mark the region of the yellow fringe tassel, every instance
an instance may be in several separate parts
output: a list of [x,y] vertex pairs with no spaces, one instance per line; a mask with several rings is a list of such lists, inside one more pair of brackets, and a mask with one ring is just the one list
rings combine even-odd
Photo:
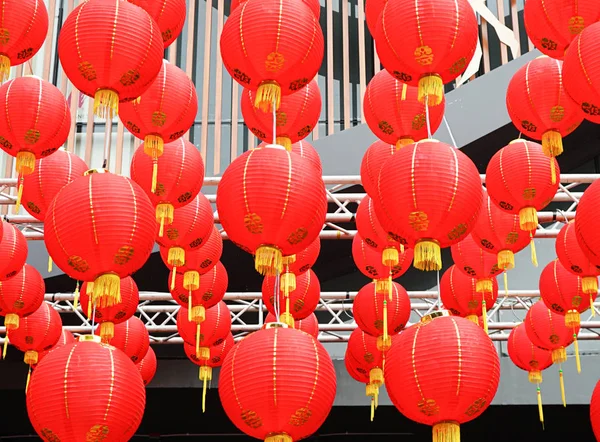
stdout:
[[383,304],[383,340],[387,342],[388,336],[388,310],[387,301],[384,297]]
[[594,298],[592,294],[590,294],[590,302],[591,316],[594,317],[596,316],[596,312],[594,304]]
[[551,159],[550,157],[551,176],[551,182],[553,185],[556,184],[556,166],[554,158],[552,157]]
[[504,287],[505,295],[508,296],[508,279],[506,269],[503,273],[503,277]]
[[164,142],[161,136],[155,135],[147,135],[144,140],[144,152],[152,158],[153,165],[153,169],[151,185],[151,192],[154,193],[156,192],[157,183],[158,165],[158,158],[163,154],[164,150]]
[[392,284],[390,279],[388,278],[382,279],[384,278],[375,280],[376,292],[378,294],[388,294],[391,288]]
[[420,270],[427,271],[436,271],[441,270],[442,266],[441,257],[441,252],[439,244],[433,241],[421,240],[416,243],[414,250],[414,267]]
[[566,314],[565,315],[565,325],[569,328],[577,328],[580,324],[580,315],[578,311],[576,310],[568,310]]
[[485,333],[488,334],[488,324],[487,311],[486,302],[484,299],[482,302],[482,310],[483,326]]
[[198,358],[199,360],[204,361],[208,361],[210,358],[210,348],[206,347],[200,347],[200,355]]
[[296,262],[296,254],[292,255],[285,256],[282,258],[282,262],[284,266],[288,266],[291,265]]
[[460,442],[460,425],[456,422],[441,422],[433,426],[433,442]]
[[501,250],[498,254],[498,268],[506,270],[515,268],[514,253],[510,250]]
[[18,214],[20,210],[23,191],[24,183],[24,181],[22,176],[20,176],[19,180],[19,184],[17,194],[17,198],[15,203],[14,214]]
[[120,279],[118,275],[109,273],[98,276],[95,280],[93,289],[92,300],[94,305],[101,307],[109,307],[121,303],[120,284]]
[[476,292],[479,293],[492,293],[493,288],[493,284],[491,279],[480,279],[476,281]]
[[293,439],[288,435],[284,433],[277,433],[279,434],[274,434],[269,436],[265,438],[265,442],[293,442]]
[[406,137],[407,138],[400,138],[396,143],[396,150],[399,150],[405,146],[410,144],[414,144],[414,139]]
[[26,394],[28,393],[28,389],[31,377],[31,371],[32,373],[31,364],[28,369],[28,372],[26,380],[25,393]]
[[289,328],[295,328],[295,321],[292,315],[288,312],[285,312],[280,315],[279,321],[285,324],[287,324]]
[[2,357],[3,359],[7,359],[6,358],[7,349],[9,341],[8,334],[5,337],[3,348]]
[[283,265],[283,259],[282,252],[277,248],[270,246],[261,246],[256,250],[255,259],[255,268],[261,275],[270,276],[274,276],[278,273],[282,273]]
[[479,325],[479,317],[478,319],[477,315],[469,315],[464,318],[472,322],[477,325]]
[[528,378],[530,383],[539,384],[543,381],[542,371],[538,370],[533,370],[528,373]]
[[183,286],[186,290],[194,291],[199,289],[200,280],[200,276],[198,272],[196,271],[188,271],[184,273]]
[[106,343],[110,343],[110,342],[114,336],[114,323],[112,322],[102,322],[100,325],[100,336],[102,340],[102,342]]
[[175,289],[176,277],[177,270],[177,266],[173,266],[171,273],[170,290],[174,290]]
[[[392,342],[391,338],[389,335],[385,340],[383,336],[378,336],[376,341],[377,349],[385,353],[386,352],[391,348]],[[385,363],[385,358],[384,361]]]
[[164,226],[169,225],[173,222],[174,216],[174,206],[168,203],[161,203],[156,206],[156,210],[155,212],[156,216],[156,220],[160,223],[159,237],[163,237],[164,233]]
[[592,295],[596,295],[598,291],[598,278],[594,276],[586,276],[582,278],[582,289],[584,293]]
[[441,104],[444,93],[444,85],[441,77],[434,74],[430,74],[419,79],[418,88],[418,98],[419,102],[424,103],[427,97],[429,107],[430,106],[436,106]]
[[51,273],[53,270],[53,261],[51,256],[49,256],[48,259],[48,273]]
[[191,321],[195,322],[196,323],[201,323],[205,321],[206,317],[206,310],[204,306],[200,305],[196,306],[194,306],[191,310]]
[[73,311],[77,311],[79,304],[79,281],[77,281],[76,286],[74,293],[73,310]]
[[553,130],[545,132],[542,136],[542,145],[544,154],[549,157],[553,158],[562,154],[563,152],[563,146],[562,137],[560,133]]
[[180,247],[170,247],[168,253],[168,263],[173,266],[179,267],[185,265],[185,250]]
[[564,407],[566,407],[566,401],[565,388],[564,381],[563,370],[561,369],[559,369],[559,376],[560,384],[561,396],[562,402]]
[[384,266],[391,267],[398,265],[399,261],[399,255],[398,250],[394,247],[388,247],[383,250],[382,257],[382,263]]
[[530,232],[530,240],[531,256],[532,264],[536,267],[538,267],[537,253],[536,252],[535,242],[532,234]]
[[290,138],[286,137],[276,137],[276,144],[284,147],[287,151],[291,152],[292,150],[292,142]]
[[86,284],[86,295],[90,296],[93,294],[94,284],[93,282],[89,282],[89,280]]
[[37,364],[39,359],[38,357],[38,353],[39,352],[30,350],[25,352],[24,356],[24,360],[25,364],[27,364],[31,366]]
[[190,291],[188,294],[188,321],[191,322],[192,320],[192,315],[193,301],[193,297]]
[[212,380],[212,367],[206,366],[200,366],[199,371],[199,378],[203,383],[202,406],[202,410],[204,414],[205,411],[207,385],[207,382]]
[[520,228],[525,231],[530,232],[537,229],[538,221],[537,212],[534,207],[526,207],[521,209],[519,213]]
[[197,323],[196,332],[195,348],[196,352],[196,357],[199,358],[200,358],[201,354],[200,349],[201,329],[201,324],[199,323]]
[[296,290],[296,274],[287,272],[281,275],[280,284],[280,291],[287,294]]
[[541,390],[539,386],[539,384],[536,389],[537,391],[537,398],[538,408],[539,418],[542,425],[543,430],[544,428],[544,422],[543,407],[542,403]]
[[562,348],[552,350],[552,360],[554,364],[561,364],[567,361],[567,356],[566,351],[564,347],[560,347]]
[[5,317],[5,325],[6,329],[11,330],[15,330],[19,328],[20,318],[17,314],[13,313],[7,313]]
[[401,100],[401,101],[405,101],[406,100],[407,92],[407,85],[406,83],[402,83]]
[[272,112],[273,108],[273,104],[275,104],[275,110],[279,109],[281,101],[281,89],[278,83],[274,82],[265,81],[259,85],[256,93],[254,106],[260,109],[264,112]]
[[370,379],[369,383],[378,387],[379,387],[384,384],[384,374],[382,369],[380,368],[373,368],[372,370],[371,368],[369,375]]
[[117,93],[111,90],[107,89],[100,89],[95,93],[94,102],[94,113],[98,118],[108,119],[112,120],[114,116],[118,115],[119,102],[119,98]]
[[392,280],[391,267],[390,269],[390,275],[388,278],[389,283],[388,292],[388,298],[390,301],[390,303],[393,299],[393,293],[392,286],[393,288]]
[[577,338],[577,334],[573,333],[574,343],[574,348],[576,359],[576,365],[578,374],[582,373],[581,372],[581,363],[579,351],[579,347]]
[[25,151],[21,151],[17,153],[16,160],[16,170],[19,175],[29,175],[33,173],[35,169],[35,163],[36,159],[34,154],[30,152]]
[[11,67],[10,60],[7,56],[3,55],[0,55],[0,83],[5,81],[9,79],[10,73],[10,69]]

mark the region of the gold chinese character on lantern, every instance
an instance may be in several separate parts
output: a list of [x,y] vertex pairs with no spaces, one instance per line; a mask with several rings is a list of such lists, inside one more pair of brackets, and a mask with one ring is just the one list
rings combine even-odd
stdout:
[[431,47],[427,46],[421,46],[416,48],[414,52],[415,61],[419,64],[423,66],[431,65],[433,63],[434,55]]
[[417,211],[409,213],[409,223],[415,231],[424,231],[428,229],[429,222],[427,214],[421,211]]
[[281,70],[284,66],[285,60],[284,56],[280,53],[276,52],[272,52],[267,55],[265,62],[265,69],[270,72],[277,72]]

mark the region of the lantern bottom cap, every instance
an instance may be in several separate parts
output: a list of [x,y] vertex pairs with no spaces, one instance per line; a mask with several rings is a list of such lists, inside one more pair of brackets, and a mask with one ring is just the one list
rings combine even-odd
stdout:
[[199,371],[199,380],[204,381],[204,380],[211,381],[212,379],[212,367],[208,366],[200,366]]
[[542,383],[543,378],[542,376],[542,372],[539,370],[530,370],[528,374],[528,378],[530,383],[537,384]]
[[388,295],[392,286],[392,282],[391,282],[390,278],[386,278],[382,279],[379,279],[375,280],[376,293],[379,294]]
[[30,365],[34,365],[38,363],[38,359],[39,359],[37,351],[30,350],[25,352],[24,356],[24,360],[25,364]]
[[194,323],[198,324],[204,322],[206,318],[206,310],[204,306],[200,305],[196,306],[193,306],[190,312],[191,319]]
[[92,303],[97,307],[109,307],[121,303],[120,284],[120,279],[119,275],[111,273],[107,273],[99,276],[95,279],[92,296]]
[[469,315],[465,317],[465,318],[477,325],[479,325],[479,317],[476,315]]
[[436,74],[429,74],[420,78],[418,84],[418,98],[419,102],[424,103],[426,98],[428,106],[436,106],[441,104],[444,94],[444,84],[442,78]]
[[383,250],[382,257],[382,264],[386,266],[391,267],[398,265],[399,261],[399,254],[398,250],[394,247],[387,247]]
[[281,314],[279,318],[280,322],[285,324],[290,328],[295,328],[295,320],[291,313],[287,312],[285,312]]
[[111,119],[118,114],[119,102],[119,98],[118,93],[114,91],[109,89],[99,89],[94,96],[94,113],[97,117],[105,119]]
[[370,370],[369,377],[370,378],[369,383],[376,386],[379,386],[384,384],[384,373],[382,369],[380,368],[374,368]]
[[458,422],[452,422],[441,422],[434,425],[432,429],[433,435],[433,442],[460,442],[460,426]]
[[427,271],[436,271],[441,270],[442,266],[441,257],[441,250],[439,244],[433,240],[421,240],[416,243],[414,250],[414,267],[420,270]]
[[579,326],[580,324],[580,313],[576,310],[568,310],[565,316],[565,325],[569,328],[575,328]]
[[7,313],[5,317],[5,327],[9,330],[14,330],[19,328],[20,319],[18,315],[14,313]]
[[388,335],[385,339],[383,335],[377,337],[376,345],[378,350],[384,352],[388,351],[391,347],[392,345],[392,341],[391,336]]
[[281,275],[280,282],[280,291],[285,294],[292,292],[297,289],[296,282],[296,275],[290,272],[286,272]]
[[563,363],[567,361],[567,356],[566,349],[563,347],[560,348],[552,350],[552,360],[554,364],[559,364]]
[[525,207],[520,210],[519,213],[520,228],[525,231],[530,232],[537,229],[538,221],[537,210],[533,207]]
[[200,274],[196,271],[186,271],[184,274],[183,286],[185,290],[193,291],[198,290],[200,285]]
[[582,289],[584,293],[591,295],[596,295],[598,291],[598,278],[595,276],[584,276],[582,279]]
[[156,159],[161,156],[164,152],[164,142],[163,138],[159,135],[146,135],[144,138],[144,153],[154,159]]
[[182,267],[185,263],[185,250],[180,247],[170,247],[168,251],[168,263],[175,267]]
[[554,130],[546,131],[542,136],[542,143],[543,151],[545,155],[552,158],[558,156],[563,153],[563,146],[562,137],[559,132]]
[[272,112],[273,106],[275,106],[276,111],[279,107],[281,102],[281,87],[276,81],[265,81],[258,85],[254,106],[265,112]]
[[0,55],[0,83],[5,81],[9,79],[10,73],[11,64],[10,62],[10,58],[5,55],[1,54]]
[[162,237],[164,232],[164,226],[169,225],[173,223],[174,215],[174,210],[175,210],[173,205],[169,203],[161,203],[156,206],[155,213],[156,219],[160,224],[159,237]]
[[19,151],[16,156],[16,168],[17,172],[21,175],[28,175],[32,174],[35,169],[35,165],[36,159],[35,155],[31,152],[25,151]]
[[288,435],[284,433],[276,433],[278,434],[273,434],[266,437],[264,441],[265,442],[293,442],[293,439]]
[[476,282],[476,292],[479,293],[492,293],[493,289],[493,283],[491,279],[487,278],[483,279],[478,279]]
[[107,343],[111,342],[110,341],[114,336],[115,331],[114,324],[113,322],[102,322],[100,325],[100,336],[102,340],[102,342]]
[[283,256],[281,250],[273,246],[264,245],[257,248],[255,255],[255,269],[262,275],[274,276],[277,274],[282,272],[283,267],[282,260]]
[[292,152],[292,141],[289,137],[285,136],[280,136],[282,137],[277,136],[279,137],[276,137],[276,144],[284,147],[288,152]]
[[407,145],[415,143],[414,139],[413,139],[409,137],[404,137],[397,140],[395,147],[396,145],[396,150],[398,150],[402,148]]
[[294,255],[283,256],[282,261],[283,265],[290,265],[296,262],[297,257],[296,254],[292,254]]
[[503,270],[509,270],[515,267],[514,255],[513,251],[509,250],[501,250],[498,253],[497,259],[498,267]]

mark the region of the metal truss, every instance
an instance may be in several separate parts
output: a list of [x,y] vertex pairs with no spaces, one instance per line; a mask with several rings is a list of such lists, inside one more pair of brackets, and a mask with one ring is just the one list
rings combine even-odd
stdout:
[[[348,187],[361,184],[360,176],[323,176],[330,208],[326,218],[326,222],[321,233],[321,239],[351,239],[356,235],[356,230],[349,230],[340,225],[353,222],[355,218],[355,204],[359,203],[364,197],[366,193],[345,193]],[[552,201],[560,205],[562,210],[538,212],[539,224],[536,234],[536,238],[556,238],[560,227],[560,223],[574,218],[576,208],[585,186],[600,178],[599,174],[561,174],[560,183],[557,193]],[[43,223],[28,215],[13,215],[7,214],[4,219],[19,226],[28,240],[43,240]],[[0,179],[0,206],[13,206],[16,200],[17,179]],[[204,187],[216,187],[220,181],[220,177],[207,177],[204,182]],[[209,201],[214,203],[216,199],[216,194],[206,194]],[[215,223],[219,223],[218,213],[215,211]],[[482,183],[485,183],[485,175],[481,175]],[[227,234],[222,232],[223,237],[227,240]]]
[[[147,327],[153,344],[183,344],[177,332],[176,317],[179,307],[169,293],[141,292],[137,315]],[[329,343],[342,343],[347,342],[350,332],[357,327],[352,315],[352,301],[358,292],[323,292],[316,313],[319,319],[319,341]],[[488,312],[488,325],[490,338],[495,341],[506,341],[511,330],[523,320],[527,311],[540,295],[538,290],[513,290],[500,293],[498,301]],[[226,293],[225,300],[231,312],[233,337],[238,340],[263,326],[266,309],[262,302],[261,293],[254,292],[246,293]],[[63,316],[68,323],[78,323],[78,325],[64,325],[65,329],[77,334],[90,333],[93,327],[91,321],[87,319],[81,308],[73,309],[74,294],[70,293],[59,294],[46,294],[45,298],[58,312],[72,317]],[[411,323],[416,322],[423,316],[441,308],[437,291],[413,291],[409,293],[412,308]],[[600,320],[592,321],[591,312],[582,314],[581,330],[578,336],[579,340],[600,340]],[[5,336],[6,332],[5,327],[0,327],[0,336]],[[600,301],[595,308],[599,311]]]

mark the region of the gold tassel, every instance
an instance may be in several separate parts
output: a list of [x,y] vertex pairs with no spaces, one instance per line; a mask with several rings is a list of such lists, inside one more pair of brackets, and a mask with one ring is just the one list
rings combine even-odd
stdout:
[[114,336],[114,323],[112,322],[102,322],[100,325],[100,335],[103,343],[110,343],[110,342]]
[[296,255],[294,254],[292,255],[284,256],[282,259],[282,263],[284,266],[288,266],[295,263],[296,261]]
[[552,360],[554,364],[561,364],[567,361],[567,356],[566,351],[564,347],[560,347],[562,348],[552,350]]
[[407,92],[407,84],[405,83],[402,84],[401,101],[405,101],[406,100]]
[[370,416],[370,421],[372,422],[374,421],[375,407],[375,400],[373,396],[371,399]]
[[508,279],[506,269],[503,273],[503,277],[504,287],[505,295],[508,296]]
[[8,332],[5,337],[3,348],[2,357],[4,359],[6,359],[7,349],[9,341],[8,334]]
[[584,293],[592,295],[596,295],[598,291],[598,278],[594,276],[586,276],[582,278],[582,289]]
[[293,439],[288,435],[284,433],[276,433],[278,434],[273,434],[265,438],[265,442],[293,442]]
[[73,311],[77,311],[79,304],[79,281],[77,281],[75,290],[74,295],[73,307]]
[[284,147],[288,152],[292,152],[292,142],[290,138],[286,137],[276,137],[276,144]]
[[566,314],[565,315],[565,324],[568,328],[572,328],[574,329],[580,326],[580,315],[578,311],[576,310],[568,310]]
[[564,408],[566,406],[565,385],[564,384],[563,370],[559,369],[560,388],[561,392],[561,397]]
[[195,322],[196,323],[201,323],[205,321],[206,317],[206,310],[204,306],[200,305],[196,306],[194,306],[191,311],[191,321]]
[[479,293],[492,293],[493,289],[493,284],[491,279],[478,279],[476,282],[476,292]]
[[546,132],[542,136],[542,145],[544,154],[552,159],[557,156],[561,155],[563,152],[563,143],[561,134],[557,131],[551,130]]
[[579,347],[577,338],[577,334],[573,333],[574,343],[574,347],[576,358],[576,365],[578,374],[582,373],[581,372],[581,363],[579,351]]
[[191,312],[192,312],[193,303],[191,291],[190,290],[188,297],[188,321],[191,322],[192,320],[192,316]]
[[388,340],[388,310],[387,301],[384,297],[383,304],[383,340],[386,341]]
[[14,330],[19,328],[20,318],[17,314],[13,313],[7,313],[5,317],[5,326],[7,330]]
[[157,183],[158,165],[158,159],[164,152],[164,141],[161,136],[155,135],[147,135],[144,140],[144,152],[152,158],[153,166],[153,171],[151,185],[151,192],[154,193],[156,192]]
[[384,384],[384,374],[382,369],[380,368],[373,368],[372,370],[371,368],[369,375],[370,379],[369,383],[378,387],[379,387]]
[[255,256],[255,268],[261,275],[268,276],[274,276],[278,273],[282,273],[283,265],[283,259],[282,252],[277,248],[270,246],[261,246],[257,248]]
[[594,298],[592,294],[590,294],[590,300],[591,316],[594,317],[596,316],[596,313],[594,303]]
[[386,352],[391,348],[392,342],[391,338],[389,335],[386,340],[385,338],[384,340],[384,336],[378,336],[377,339],[376,343],[377,347],[378,350],[385,353]]
[[383,250],[382,257],[382,264],[387,267],[393,267],[399,264],[399,255],[398,250],[394,247],[388,247]]
[[151,193],[155,193],[156,191],[157,184],[158,166],[158,161],[157,159],[153,159],[153,164],[151,184]]
[[87,317],[90,318],[92,317],[92,302],[91,297],[90,295],[88,299],[87,312]]
[[515,267],[514,257],[514,253],[510,250],[501,250],[498,254],[498,267],[505,270],[512,269]]
[[173,222],[174,216],[174,206],[168,203],[161,203],[156,206],[156,219],[160,224],[159,237],[163,237],[164,233],[164,226],[169,225]]
[[538,267],[538,263],[536,249],[534,240],[532,235],[530,232],[530,240],[531,256],[532,264],[536,267]]
[[10,69],[11,67],[10,60],[7,56],[3,55],[0,55],[0,83],[5,81],[9,79],[10,73]]
[[399,150],[405,146],[410,144],[414,144],[414,139],[406,137],[407,138],[400,138],[396,143],[396,150]]
[[94,288],[94,284],[95,283],[87,281],[89,282],[86,282],[86,295],[91,296],[93,293]]
[[294,273],[286,272],[281,275],[280,284],[280,291],[286,294],[288,294],[296,289],[296,276]]
[[539,417],[540,421],[542,425],[543,430],[544,428],[544,419],[542,402],[541,391],[541,390],[538,384],[537,389],[537,398]]
[[196,343],[195,341],[196,347],[196,357],[199,358],[200,358],[201,354],[200,349],[201,329],[201,324],[199,323],[197,323],[196,332]]
[[488,334],[488,322],[487,313],[486,302],[484,299],[481,304],[482,304],[482,310],[483,326],[485,333]]
[[416,243],[414,250],[414,267],[420,270],[427,271],[436,271],[441,270],[442,266],[441,259],[441,252],[439,244],[437,242],[425,240],[421,240]]
[[520,210],[519,213],[520,228],[525,231],[530,232],[537,229],[538,221],[537,212],[534,207],[525,207]]
[[118,115],[119,99],[118,94],[112,90],[106,89],[100,89],[95,93],[94,100],[94,114],[98,117],[107,120],[109,119],[112,120],[114,116]]
[[289,328],[295,328],[295,321],[293,317],[290,313],[286,312],[284,312],[284,313],[280,315],[279,321],[283,323],[288,325]]
[[176,274],[177,266],[173,266],[172,272],[171,273],[170,290],[175,290]]
[[35,163],[36,159],[34,154],[30,152],[26,151],[21,151],[17,153],[16,160],[16,170],[20,176],[21,182],[23,176],[32,174],[35,169]]
[[430,106],[436,106],[441,104],[444,93],[444,85],[442,79],[439,75],[429,74],[419,79],[418,88],[418,98],[419,102],[424,103],[427,97],[429,107]]
[[470,321],[479,326],[479,317],[478,319],[477,315],[467,315],[465,318]]
[[14,214],[18,214],[20,210],[22,197],[24,184],[24,180],[21,176],[19,179],[19,184],[17,194],[17,198],[15,203]]
[[25,352],[24,356],[24,360],[25,364],[32,365],[38,364],[39,359],[38,355],[39,356],[37,351],[34,351],[30,350]]
[[173,266],[178,267],[185,265],[185,250],[180,247],[170,247],[168,251],[168,263]]
[[393,288],[392,279],[392,275],[391,273],[392,271],[390,267],[390,275],[388,278],[389,283],[388,292],[388,298],[390,301],[390,303],[393,299],[393,293],[392,286]]
[[199,289],[200,280],[200,276],[198,272],[196,271],[187,271],[184,273],[183,286],[184,288],[190,290],[190,291],[194,291]]
[[379,279],[375,280],[376,292],[378,294],[384,294],[382,295],[388,294],[392,286],[390,278],[381,278],[383,279]]
[[207,382],[212,380],[212,367],[206,366],[200,366],[199,371],[199,378],[203,383],[202,407],[203,414],[205,411],[206,398],[207,386]]
[[48,259],[48,273],[51,273],[53,270],[53,261],[51,256],[49,256]]
[[260,109],[264,112],[272,112],[273,108],[273,103],[275,103],[275,110],[279,109],[281,101],[281,89],[278,83],[271,81],[263,81],[259,86],[256,93],[254,106]]
[[32,373],[31,365],[29,365],[28,372],[26,380],[25,393],[26,394],[28,393],[28,389],[31,377],[31,371]]
[[533,370],[528,373],[528,378],[530,383],[539,384],[543,381],[542,372],[539,370]]
[[433,426],[433,442],[460,442],[460,425],[456,422],[441,422]]
[[556,184],[556,166],[555,161],[553,157],[550,158],[551,174],[551,182],[553,185]]
[[92,301],[96,306],[103,307],[109,307],[121,303],[120,284],[120,279],[118,275],[110,273],[106,273],[101,275],[95,279],[92,297]]

